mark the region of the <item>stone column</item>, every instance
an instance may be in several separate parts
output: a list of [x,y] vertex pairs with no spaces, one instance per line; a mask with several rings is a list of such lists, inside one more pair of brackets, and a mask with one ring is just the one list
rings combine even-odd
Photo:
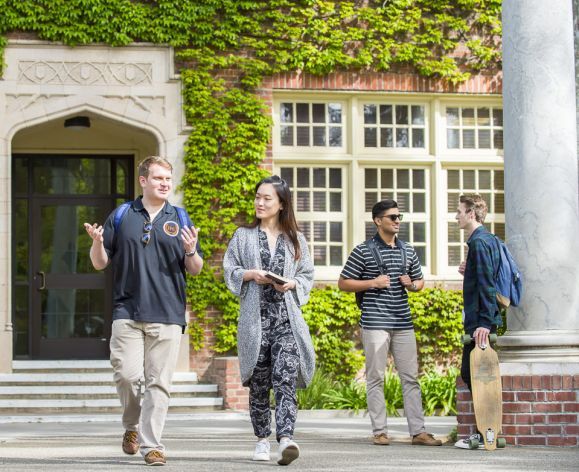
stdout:
[[521,306],[509,310],[506,336],[502,337],[503,362],[579,362],[579,223],[574,41],[572,1],[568,0],[524,0],[504,0],[503,5],[503,103],[504,109],[506,226],[508,243],[523,273],[525,292]]
[[[13,332],[11,303],[12,295],[11,271],[11,180],[10,147],[6,139],[0,138],[0,247],[5,248],[0,255],[0,373],[8,373],[12,371],[13,345]],[[0,126],[0,136],[5,136],[2,132],[2,126]],[[3,104],[0,96],[0,106]]]

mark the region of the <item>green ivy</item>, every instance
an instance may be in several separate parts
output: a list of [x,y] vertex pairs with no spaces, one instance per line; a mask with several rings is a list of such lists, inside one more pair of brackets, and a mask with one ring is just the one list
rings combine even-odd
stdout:
[[[237,224],[248,220],[253,211],[251,197],[254,185],[266,174],[260,167],[270,139],[271,122],[269,109],[256,93],[264,77],[279,72],[302,72],[320,75],[336,71],[387,71],[397,67],[410,68],[425,76],[437,77],[455,84],[467,79],[471,70],[496,69],[500,64],[500,0],[358,0],[354,1],[290,0],[251,1],[238,0],[0,0],[0,53],[5,46],[7,33],[31,33],[44,40],[59,42],[72,46],[99,43],[118,47],[137,41],[171,45],[177,49],[184,89],[184,110],[192,131],[185,150],[185,174],[181,186],[186,207],[200,231],[205,260],[211,260],[223,251]],[[202,347],[205,328],[213,329],[217,337],[217,352],[227,352],[234,347],[238,305],[223,283],[220,268],[205,264],[202,274],[188,282],[188,295],[195,318],[189,328],[194,348]],[[223,314],[223,321],[216,326],[208,326],[207,310],[212,308]],[[330,354],[324,362],[337,364],[339,359]],[[238,71],[233,79],[222,72],[231,70]],[[358,359],[344,369],[353,369]]]

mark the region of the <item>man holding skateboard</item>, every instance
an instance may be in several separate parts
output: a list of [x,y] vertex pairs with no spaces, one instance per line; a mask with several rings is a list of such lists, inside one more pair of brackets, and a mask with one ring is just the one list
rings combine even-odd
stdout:
[[[460,229],[464,230],[467,238],[468,252],[466,262],[461,263],[459,271],[464,277],[463,286],[464,308],[463,313],[465,333],[471,336],[474,342],[466,343],[463,348],[461,371],[461,377],[472,393],[470,361],[471,353],[476,345],[483,348],[489,344],[489,333],[496,332],[497,327],[502,325],[502,320],[496,299],[495,274],[498,267],[500,258],[499,249],[494,237],[483,225],[487,212],[487,205],[479,194],[466,194],[460,196],[456,215],[456,219]],[[471,438],[459,440],[455,445],[456,447],[467,448]],[[481,444],[483,439],[473,435]]]

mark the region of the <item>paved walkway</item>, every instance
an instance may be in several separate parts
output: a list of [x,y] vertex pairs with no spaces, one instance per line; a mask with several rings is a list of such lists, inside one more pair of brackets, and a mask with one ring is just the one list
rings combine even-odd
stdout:
[[[369,419],[361,415],[347,415],[322,412],[300,412],[296,435],[302,451],[301,457],[289,467],[302,471],[466,471],[579,471],[579,449],[537,448],[508,448],[494,452],[461,450],[447,444],[441,447],[418,447],[410,445],[404,417],[390,419],[390,435],[395,440],[390,447],[371,446],[369,439]],[[0,418],[0,470],[23,472],[51,470],[88,472],[97,471],[131,471],[145,465],[140,456],[125,456],[120,449],[122,427],[116,417],[100,417],[98,422],[91,418],[71,416],[60,418],[60,422],[48,422],[44,419],[33,418]],[[218,413],[174,416],[167,422],[164,437],[168,458],[167,470],[192,472],[241,471],[264,471],[277,466],[274,460],[267,463],[256,463],[249,460],[253,451],[254,441],[248,416],[242,413]],[[427,418],[427,429],[444,440],[456,424],[456,418]],[[276,446],[271,446],[275,456]]]

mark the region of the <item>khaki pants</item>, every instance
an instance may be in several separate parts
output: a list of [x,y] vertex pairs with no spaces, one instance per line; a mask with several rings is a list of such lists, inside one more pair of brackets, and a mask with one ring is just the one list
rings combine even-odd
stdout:
[[[171,383],[178,355],[182,331],[181,325],[139,322],[123,319],[113,321],[110,345],[111,354],[110,358],[114,373],[114,379],[123,409],[122,421],[125,429],[139,432],[140,451],[143,456],[152,450],[164,451],[164,447],[160,442],[169,405]],[[145,389],[141,406],[141,378],[144,378]]]
[[384,378],[388,355],[390,350],[394,358],[394,362],[401,380],[405,414],[407,418],[410,435],[415,435],[425,431],[420,387],[417,378],[417,351],[414,330],[376,330],[362,329],[362,338],[366,360],[367,400],[374,435],[383,433],[387,434],[387,418],[384,394]]

